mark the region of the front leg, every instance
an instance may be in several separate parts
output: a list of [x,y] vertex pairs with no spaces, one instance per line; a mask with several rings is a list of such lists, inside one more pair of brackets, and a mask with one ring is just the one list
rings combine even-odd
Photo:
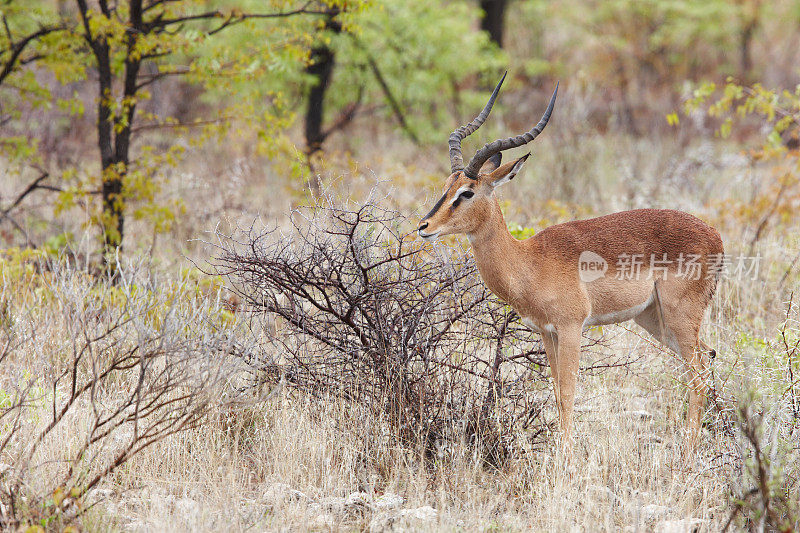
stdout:
[[541,333],[542,342],[548,361],[551,371],[555,394],[557,407],[560,413],[559,393],[558,382],[558,367],[557,362],[558,338],[555,331],[545,331]]
[[575,325],[565,325],[557,328],[558,337],[556,362],[557,370],[553,372],[556,383],[556,398],[558,403],[560,418],[560,425],[562,430],[563,446],[567,448],[572,436],[573,415],[576,384],[578,379],[581,336],[581,324]]

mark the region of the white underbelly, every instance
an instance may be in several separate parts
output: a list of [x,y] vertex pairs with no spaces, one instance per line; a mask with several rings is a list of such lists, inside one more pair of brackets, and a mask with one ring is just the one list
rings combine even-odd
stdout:
[[593,314],[586,318],[584,322],[584,327],[621,323],[634,318],[646,309],[654,301],[654,294],[651,294],[649,298],[644,302],[632,307],[604,314]]
[[[631,320],[640,314],[649,306],[654,302],[654,294],[651,294],[645,302],[632,307],[604,314],[592,314],[584,320],[583,328],[599,325],[615,324]],[[522,322],[535,332],[542,334],[546,332],[551,333],[556,333],[556,327],[552,324],[545,324],[541,327],[529,318],[522,318]]]
[[542,334],[545,332],[552,333],[556,332],[554,325],[550,324],[546,324],[542,327],[540,327],[529,318],[522,318],[522,322],[532,330],[537,333]]

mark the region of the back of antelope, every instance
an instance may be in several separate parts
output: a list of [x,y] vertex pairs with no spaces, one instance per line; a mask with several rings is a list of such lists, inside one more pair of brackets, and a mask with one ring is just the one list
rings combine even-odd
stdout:
[[665,209],[640,209],[552,226],[525,240],[518,240],[509,233],[494,190],[514,179],[531,153],[502,165],[502,151],[531,143],[547,125],[554,107],[558,85],[540,122],[529,131],[515,137],[495,140],[481,148],[464,168],[461,150],[461,141],[479,128],[487,118],[505,78],[504,74],[481,113],[472,122],[454,131],[449,138],[451,174],[445,181],[443,195],[422,220],[417,233],[426,240],[449,234],[467,234],[482,279],[495,294],[511,305],[532,330],[541,334],[553,378],[564,446],[568,448],[571,435],[582,331],[589,326],[618,323],[632,319],[662,343],[680,355],[689,369],[689,406],[687,416],[691,447],[696,442],[707,388],[705,381],[709,363],[716,353],[698,339],[704,314],[712,298],[723,263],[723,244],[718,231],[688,213]]

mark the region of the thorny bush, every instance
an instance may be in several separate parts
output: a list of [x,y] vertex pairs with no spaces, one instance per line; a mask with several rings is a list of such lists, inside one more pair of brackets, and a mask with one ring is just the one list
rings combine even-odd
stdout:
[[465,442],[491,465],[501,465],[512,449],[528,449],[543,442],[549,428],[541,412],[550,393],[545,374],[546,359],[541,347],[511,309],[493,297],[479,277],[472,257],[459,248],[425,245],[401,229],[409,225],[400,213],[384,208],[371,196],[364,204],[342,204],[326,197],[317,205],[293,211],[290,232],[246,230],[235,236],[217,235],[220,253],[215,265],[216,272],[228,277],[235,291],[266,332],[266,341],[258,352],[241,352],[259,381],[277,383],[320,397],[336,396],[369,409],[393,428],[393,438],[403,445],[419,446],[429,459],[454,442]]

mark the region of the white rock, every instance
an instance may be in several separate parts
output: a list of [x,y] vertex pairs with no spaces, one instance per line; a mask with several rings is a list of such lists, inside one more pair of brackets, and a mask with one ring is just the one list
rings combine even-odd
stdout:
[[328,497],[320,499],[317,504],[312,504],[311,509],[315,509],[336,514],[346,514],[359,513],[371,509],[371,503],[368,493],[357,492],[349,495],[345,498],[337,497]]
[[645,410],[650,401],[648,398],[643,397],[639,396],[636,396],[632,398],[631,397],[630,402],[634,410]]
[[330,529],[334,527],[336,521],[335,517],[331,514],[327,513],[322,514],[318,515],[310,521],[310,525],[314,528],[326,528]]
[[393,493],[386,493],[376,499],[374,503],[375,507],[382,510],[395,509],[400,508],[405,501],[403,497]]
[[345,507],[345,498],[337,497],[327,497],[319,499],[319,505],[313,504],[312,508],[316,509],[318,508],[327,511],[339,513],[344,511]]
[[83,502],[93,504],[102,501],[108,500],[114,495],[114,491],[110,489],[93,489],[87,492]]
[[349,494],[345,500],[345,506],[349,508],[367,508],[371,507],[371,502],[369,494],[362,492],[356,492]]
[[291,488],[289,485],[282,483],[274,483],[267,488],[263,495],[264,500],[270,503],[283,503],[291,501],[302,501],[309,500],[308,496],[302,492]]
[[640,515],[642,520],[647,523],[652,522],[658,519],[663,518],[669,515],[671,511],[669,507],[653,504],[649,504],[642,507],[640,511]]
[[652,413],[644,410],[633,410],[626,413],[629,417],[640,420],[651,420],[653,417]]
[[370,521],[369,528],[370,533],[381,533],[385,531],[392,531],[394,530],[393,526],[397,520],[397,516],[391,513],[381,513],[376,516]]
[[432,521],[437,519],[438,515],[438,511],[430,506],[424,506],[418,508],[402,510],[400,514],[403,518],[412,519],[423,521]]
[[68,521],[72,520],[77,517],[78,511],[78,506],[73,498],[65,498],[62,503],[61,508],[62,515],[63,519]]
[[177,513],[183,516],[194,516],[198,515],[200,510],[200,506],[198,502],[190,498],[181,498],[176,500],[174,504]]
[[590,485],[588,489],[598,493],[606,496],[609,502],[613,505],[622,505],[622,499],[615,493],[611,489],[607,487],[595,485]]
[[640,444],[647,445],[651,445],[660,444],[664,441],[662,438],[656,435],[639,435],[636,437]]
[[657,523],[654,529],[655,533],[694,533],[700,530],[702,525],[708,521],[694,518],[688,518],[690,519],[674,520],[668,520]]

